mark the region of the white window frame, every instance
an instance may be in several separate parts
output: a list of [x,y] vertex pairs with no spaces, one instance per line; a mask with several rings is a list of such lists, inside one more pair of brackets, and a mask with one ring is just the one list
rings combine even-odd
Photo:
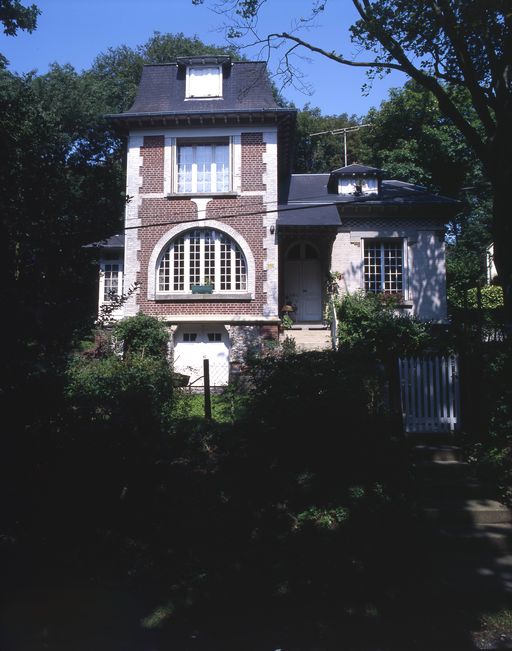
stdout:
[[[399,237],[376,238],[363,238],[362,272],[363,276],[362,279],[364,291],[368,293],[375,293],[397,295],[401,295],[405,301],[408,297],[408,272],[407,249],[407,238]],[[384,288],[385,283],[389,281],[389,277],[386,277],[384,252],[387,245],[397,248],[401,251],[401,289]],[[374,247],[380,245],[380,271],[381,275],[380,282],[380,289],[375,290],[367,287],[366,272],[367,263],[366,262],[366,255],[368,247]]]
[[[193,194],[204,195],[224,194],[232,192],[233,182],[233,159],[231,138],[214,138],[205,140],[187,139],[177,139],[175,147],[174,176],[174,193],[181,195]],[[200,147],[210,147],[212,152],[210,159],[210,187],[205,190],[202,186],[200,178],[200,169],[201,162],[199,158]],[[184,188],[180,182],[181,149],[186,147],[192,149],[190,188]],[[218,160],[215,154],[215,149],[220,146],[227,147],[227,183],[218,190],[218,184],[222,179],[221,171],[218,170]]]
[[[117,286],[116,296],[120,296],[123,292],[123,262],[122,258],[113,258],[108,260],[107,258],[100,260],[100,271],[99,294],[99,304],[102,305],[111,302],[111,299],[105,295],[109,281],[114,279],[114,276],[110,276],[110,274],[115,274],[115,279]],[[108,267],[117,266],[116,272]]]
[[[221,65],[210,64],[204,65],[188,66],[186,72],[186,99],[209,99],[222,98],[222,90],[223,78]],[[212,78],[206,80],[202,80],[201,72]],[[210,75],[206,72],[210,70]]]
[[[213,286],[212,295],[240,294],[245,296],[250,292],[249,263],[240,244],[230,235],[211,227],[200,227],[187,230],[175,237],[165,246],[157,260],[155,283],[157,295],[174,294],[192,294],[192,284],[204,285],[213,276]],[[195,282],[191,282],[193,267],[198,268],[199,272],[196,276]],[[191,252],[198,256],[198,265],[194,265],[195,256]],[[180,269],[179,277],[175,276],[174,269]],[[213,275],[210,265],[207,270],[207,262],[214,266]],[[224,247],[227,243],[229,247],[227,251]],[[227,279],[225,271],[229,268]]]

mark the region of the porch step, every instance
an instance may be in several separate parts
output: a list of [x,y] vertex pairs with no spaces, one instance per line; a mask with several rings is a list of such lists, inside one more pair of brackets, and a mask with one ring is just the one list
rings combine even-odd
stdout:
[[281,336],[282,340],[287,337],[295,341],[297,351],[324,350],[332,349],[332,342],[330,329],[322,325],[312,325],[308,326],[295,326],[290,329],[285,331]]

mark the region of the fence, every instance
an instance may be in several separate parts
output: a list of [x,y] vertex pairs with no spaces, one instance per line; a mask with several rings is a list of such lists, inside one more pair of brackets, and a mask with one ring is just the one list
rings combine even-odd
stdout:
[[459,364],[457,355],[452,355],[447,357],[407,358],[398,359],[399,369],[401,400],[404,427],[406,432],[453,432],[460,428],[460,389]]
[[[229,368],[225,363],[217,364],[210,362],[209,365],[209,383],[211,388],[219,388],[227,386],[229,379]],[[186,386],[187,386],[192,390],[196,390],[202,392],[205,386],[204,368],[198,369],[190,369],[189,381]]]

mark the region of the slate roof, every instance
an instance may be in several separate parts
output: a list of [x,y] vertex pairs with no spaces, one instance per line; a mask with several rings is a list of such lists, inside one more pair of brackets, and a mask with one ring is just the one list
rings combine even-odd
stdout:
[[334,170],[330,173],[337,176],[366,175],[370,175],[379,177],[384,176],[385,172],[378,168],[363,165],[355,163]]
[[[228,111],[260,111],[264,110],[290,112],[290,109],[280,109],[274,98],[264,62],[232,62],[226,57],[221,57],[225,61],[223,67],[223,94],[222,98],[202,99],[186,99],[186,64],[192,60],[184,58],[173,63],[148,65],[144,65],[136,98],[131,108],[123,113],[110,116],[115,118],[148,115],[203,113],[216,113]],[[208,57],[198,58],[207,61]]]
[[109,237],[103,240],[84,245],[83,249],[84,248],[93,248],[107,250],[124,249],[124,244],[125,238],[124,234],[117,234]]
[[362,206],[372,207],[378,210],[391,207],[408,209],[408,215],[412,216],[419,208],[437,208],[439,215],[444,215],[446,210],[456,211],[460,209],[460,202],[454,199],[428,192],[424,187],[396,180],[382,180],[380,195],[357,196],[328,193],[329,174],[293,174],[291,178],[287,203],[279,206],[278,227],[318,226],[332,227],[341,225],[339,212],[358,208]]

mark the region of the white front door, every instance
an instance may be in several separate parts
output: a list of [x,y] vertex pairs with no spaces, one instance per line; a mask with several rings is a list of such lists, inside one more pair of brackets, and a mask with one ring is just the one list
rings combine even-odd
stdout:
[[320,261],[316,248],[304,241],[291,246],[287,253],[285,265],[285,302],[293,304],[296,309],[294,317],[297,322],[318,321],[322,320],[322,290]]
[[204,386],[204,358],[209,360],[210,386],[224,386],[228,384],[229,378],[229,340],[228,335],[224,327],[216,325],[188,324],[178,327],[174,335],[174,371],[190,376],[189,384],[196,386]]

